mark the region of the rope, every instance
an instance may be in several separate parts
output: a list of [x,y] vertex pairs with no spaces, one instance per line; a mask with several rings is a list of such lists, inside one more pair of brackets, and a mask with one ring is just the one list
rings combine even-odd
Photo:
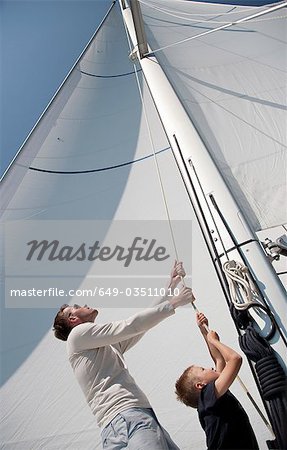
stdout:
[[[282,426],[282,423],[287,423],[287,419],[286,378],[283,370],[274,354],[272,349],[267,340],[274,336],[276,329],[276,325],[273,316],[265,306],[258,302],[259,295],[256,287],[247,268],[241,263],[234,261],[228,261],[223,264],[223,269],[226,275],[228,281],[232,304],[231,312],[235,321],[240,328],[246,329],[245,334],[239,337],[240,346],[248,358],[256,363],[254,368],[257,376],[261,393],[264,400],[270,402],[270,415],[276,441],[275,445],[279,444],[279,448],[286,448],[287,442],[287,435],[286,426]],[[251,325],[251,319],[248,313],[248,309],[252,307],[261,308],[269,315],[272,325],[271,330],[268,335],[264,338],[257,333]]]
[[[157,155],[154,144],[147,114],[142,92],[140,85],[138,73],[135,63],[133,63],[134,71],[137,83],[139,94],[141,101],[144,113],[145,120],[148,132],[149,139],[151,148],[153,153],[154,159],[157,175],[162,197],[168,224],[170,230],[170,234],[175,255],[177,261],[179,261],[179,256],[176,243],[174,232],[172,227],[170,214],[169,211],[168,204],[164,189],[161,173],[158,162]],[[125,30],[130,50],[130,54],[133,50],[125,21],[124,22]]]
[[258,298],[258,292],[256,287],[249,273],[248,268],[241,263],[233,260],[231,261],[226,261],[223,265],[223,269],[227,278],[228,283],[232,302],[235,308],[239,310],[246,309],[250,304],[254,304]]
[[250,326],[248,326],[244,335],[239,337],[239,343],[241,348],[248,357],[255,362],[255,369],[259,382],[260,389],[263,397],[268,403],[270,408],[270,416],[273,428],[276,438],[276,448],[284,449],[287,448],[287,429],[286,425],[287,421],[287,378],[270,345],[267,340],[262,337]]
[[261,309],[268,315],[271,323],[271,329],[265,337],[266,341],[272,339],[276,331],[276,322],[273,315],[268,307],[259,302],[259,294],[247,267],[240,263],[241,262],[232,261],[228,261],[223,264],[223,268],[228,282],[232,305],[230,309],[232,316],[240,329],[246,329],[251,323],[251,317],[248,311],[250,308]]

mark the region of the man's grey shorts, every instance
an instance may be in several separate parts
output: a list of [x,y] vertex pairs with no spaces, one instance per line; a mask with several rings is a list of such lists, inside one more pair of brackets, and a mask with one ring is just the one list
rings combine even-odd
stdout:
[[172,440],[167,432],[159,423],[152,409],[140,408],[131,408],[118,414],[102,431],[101,436],[102,436],[103,450],[118,450],[122,449],[137,450],[179,450],[179,449]]

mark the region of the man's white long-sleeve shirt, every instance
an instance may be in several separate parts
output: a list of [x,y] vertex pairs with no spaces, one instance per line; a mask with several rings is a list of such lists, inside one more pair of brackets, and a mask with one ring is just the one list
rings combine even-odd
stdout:
[[117,414],[132,407],[151,408],[150,404],[146,396],[137,385],[125,365],[122,354],[137,343],[144,333],[174,313],[174,309],[169,301],[164,301],[158,305],[144,310],[125,320],[103,324],[91,323],[82,323],[73,328],[67,340],[67,349],[70,362],[76,377],[95,416],[98,424],[101,428],[105,427]]

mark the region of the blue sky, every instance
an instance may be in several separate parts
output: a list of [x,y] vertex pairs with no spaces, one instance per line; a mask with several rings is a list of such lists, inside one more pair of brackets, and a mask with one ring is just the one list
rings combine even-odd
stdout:
[[0,0],[1,60],[0,71],[1,84],[0,88],[1,102],[0,130],[1,158],[1,174],[3,173],[57,89],[93,34],[112,1],[108,0]]

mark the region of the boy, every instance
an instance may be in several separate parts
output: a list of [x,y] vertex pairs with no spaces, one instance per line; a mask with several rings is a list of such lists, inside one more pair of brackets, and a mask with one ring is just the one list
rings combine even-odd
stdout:
[[212,331],[208,331],[208,322],[206,317],[201,313],[197,313],[197,323],[202,334],[207,344],[211,356],[215,364],[216,369],[206,369],[196,366],[191,366],[185,370],[176,383],[176,392],[178,399],[186,405],[197,408],[200,422],[206,434],[207,449],[259,449],[258,444],[247,415],[238,401],[231,393],[228,389],[236,377],[242,362],[241,356],[220,341],[216,332]]

